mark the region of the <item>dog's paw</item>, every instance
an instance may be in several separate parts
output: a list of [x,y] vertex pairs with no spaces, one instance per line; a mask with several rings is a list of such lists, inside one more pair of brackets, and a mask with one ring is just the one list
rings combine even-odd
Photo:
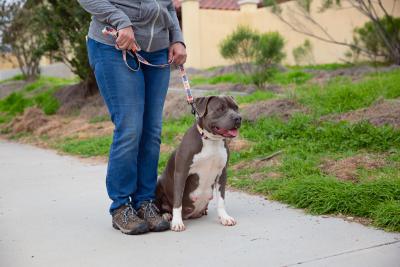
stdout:
[[185,230],[185,225],[184,225],[182,220],[175,220],[177,221],[172,220],[171,225],[171,230],[176,232],[180,232]]
[[234,226],[236,224],[236,220],[232,217],[228,215],[224,216],[220,216],[219,219],[220,219],[220,223],[225,226]]

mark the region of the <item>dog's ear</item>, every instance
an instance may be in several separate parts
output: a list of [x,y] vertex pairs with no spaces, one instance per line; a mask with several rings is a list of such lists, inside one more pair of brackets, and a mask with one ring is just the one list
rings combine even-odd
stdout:
[[225,95],[225,98],[230,106],[235,107],[233,108],[237,109],[239,108],[235,100],[232,96],[227,95],[226,97]]
[[205,116],[207,110],[207,106],[210,100],[213,96],[207,96],[205,97],[196,97],[194,100],[195,105],[198,113],[199,117],[204,117],[204,114]]

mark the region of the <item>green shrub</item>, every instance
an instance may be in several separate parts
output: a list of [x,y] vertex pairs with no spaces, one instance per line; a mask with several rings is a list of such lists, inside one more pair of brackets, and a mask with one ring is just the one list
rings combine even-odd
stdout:
[[311,43],[308,39],[306,39],[303,44],[293,49],[292,52],[294,59],[297,65],[306,64],[314,64],[315,62],[314,57],[312,52],[313,48],[312,44]]
[[221,42],[220,47],[220,52],[223,57],[227,59],[233,60],[235,64],[237,64],[240,68],[244,64],[250,63],[254,63],[254,47],[258,36],[257,32],[256,32],[248,27],[244,26],[239,26],[232,34],[228,36]]
[[5,98],[0,100],[0,111],[4,112],[10,115],[14,115],[22,113],[26,107],[32,106],[33,104],[32,100],[30,99],[25,98],[20,92],[13,92]]
[[[400,18],[395,18],[391,16],[385,16],[379,20],[379,24],[384,30],[387,40],[384,39],[377,28],[377,23],[370,21],[366,23],[362,26],[354,29],[353,44],[356,46],[352,49],[353,55],[356,57],[361,54],[365,55],[371,58],[372,60],[377,61],[381,60],[385,62],[400,64],[399,60],[400,56],[398,56],[400,43]],[[389,42],[390,46],[387,46]]]
[[284,45],[284,38],[277,32],[259,33],[245,26],[239,26],[234,32],[223,40],[220,45],[220,52],[223,57],[227,59],[233,60],[236,65],[240,68],[242,72],[246,74],[252,78],[253,83],[259,86],[263,85],[265,82],[271,75],[276,64],[280,63],[285,56],[283,51]]
[[58,100],[53,96],[53,90],[52,90],[41,93],[35,97],[34,96],[34,101],[37,106],[43,110],[46,115],[51,115],[56,113],[60,105]]

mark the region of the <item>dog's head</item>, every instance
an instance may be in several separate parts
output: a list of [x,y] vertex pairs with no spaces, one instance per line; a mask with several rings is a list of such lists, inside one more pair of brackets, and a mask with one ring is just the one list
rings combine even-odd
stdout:
[[225,138],[235,138],[238,134],[238,129],[240,128],[242,119],[238,111],[238,106],[234,101],[233,97],[229,96],[209,96],[203,97],[195,98],[195,102],[196,108],[198,112],[199,118],[199,125],[205,130],[215,135],[221,136]]

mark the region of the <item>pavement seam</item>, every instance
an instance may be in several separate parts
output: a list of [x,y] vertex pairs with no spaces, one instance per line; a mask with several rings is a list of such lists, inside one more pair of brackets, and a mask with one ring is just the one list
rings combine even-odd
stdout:
[[395,240],[397,241],[388,242],[372,246],[368,247],[351,250],[342,252],[335,254],[330,255],[322,257],[320,257],[308,260],[302,261],[295,263],[287,265],[283,265],[282,267],[287,267],[309,263],[318,261],[322,260],[339,256],[353,253],[362,251],[376,248],[380,247],[387,246],[395,244],[400,243],[400,240]]

